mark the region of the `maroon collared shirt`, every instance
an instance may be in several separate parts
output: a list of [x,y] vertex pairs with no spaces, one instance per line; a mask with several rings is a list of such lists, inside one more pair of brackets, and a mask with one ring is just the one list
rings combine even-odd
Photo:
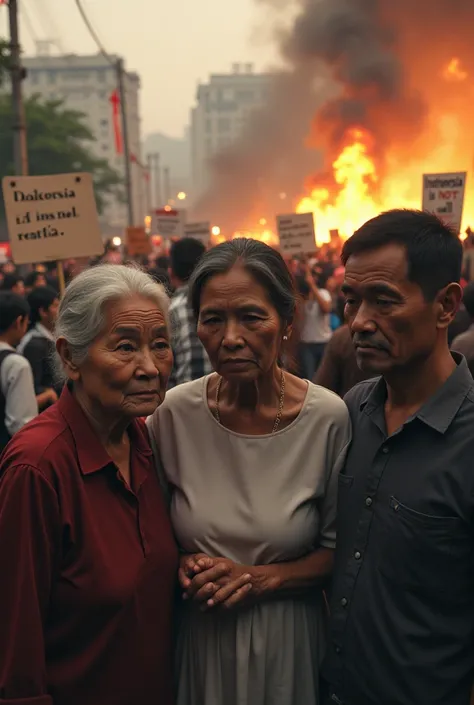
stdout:
[[173,604],[178,555],[144,425],[137,420],[131,423],[131,489],[125,484],[71,392],[66,387],[59,401],[16,434],[0,461],[0,705],[173,705],[172,661],[172,634]]

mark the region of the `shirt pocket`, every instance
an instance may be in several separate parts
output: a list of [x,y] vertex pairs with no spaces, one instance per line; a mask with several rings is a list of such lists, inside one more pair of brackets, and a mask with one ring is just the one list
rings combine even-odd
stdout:
[[446,517],[424,514],[410,508],[392,496],[389,501],[389,508],[385,510],[375,538],[378,549],[377,554],[377,566],[381,574],[392,582],[410,590],[452,595],[457,583],[465,583],[460,578],[466,567],[466,562],[470,560],[470,544],[462,522],[458,517]]

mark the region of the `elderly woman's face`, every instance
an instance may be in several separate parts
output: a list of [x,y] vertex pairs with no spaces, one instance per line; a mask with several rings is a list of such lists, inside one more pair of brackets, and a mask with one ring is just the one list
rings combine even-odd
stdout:
[[225,378],[246,381],[253,380],[270,371],[277,362],[283,336],[287,331],[283,329],[283,324],[265,289],[243,267],[235,266],[228,273],[210,278],[203,288],[201,295],[198,335],[205,348],[216,371]]
[[77,381],[90,399],[109,413],[114,412],[121,416],[138,417],[151,415],[164,398],[173,360],[165,317],[155,303],[147,299],[136,296],[110,304],[106,311],[106,324],[103,332],[90,347],[86,360],[77,370]]

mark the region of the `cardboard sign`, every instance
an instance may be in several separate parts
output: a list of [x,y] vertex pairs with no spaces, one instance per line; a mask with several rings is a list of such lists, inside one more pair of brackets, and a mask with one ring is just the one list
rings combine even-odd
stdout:
[[2,185],[13,262],[20,264],[80,257],[88,257],[102,254],[104,250],[98,219],[91,173],[74,173],[48,176],[12,176],[3,178]]
[[164,238],[180,238],[184,236],[184,228],[186,221],[186,211],[184,210],[170,209],[164,208],[162,209],[158,209],[152,212],[152,218],[151,227],[153,234],[157,234]]
[[422,205],[423,209],[438,216],[443,222],[452,227],[459,233],[461,229],[462,216],[466,182],[467,172],[459,172],[455,173],[433,174],[423,174],[423,192]]
[[207,247],[209,246],[211,238],[211,222],[200,222],[198,223],[190,223],[186,224],[184,229],[185,237],[193,238],[200,241]]
[[144,227],[129,227],[126,231],[126,243],[128,254],[131,256],[147,255],[151,253],[151,242],[146,232]]
[[282,215],[277,216],[277,224],[280,241],[280,251],[285,255],[307,254],[314,253],[316,250],[314,220],[313,213],[298,214]]

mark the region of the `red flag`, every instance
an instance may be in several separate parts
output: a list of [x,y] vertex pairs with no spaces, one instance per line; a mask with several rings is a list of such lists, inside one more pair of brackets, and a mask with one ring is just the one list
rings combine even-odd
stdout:
[[112,106],[113,123],[116,154],[123,154],[123,145],[121,129],[120,112],[120,97],[117,90],[114,90],[110,96],[109,101]]

